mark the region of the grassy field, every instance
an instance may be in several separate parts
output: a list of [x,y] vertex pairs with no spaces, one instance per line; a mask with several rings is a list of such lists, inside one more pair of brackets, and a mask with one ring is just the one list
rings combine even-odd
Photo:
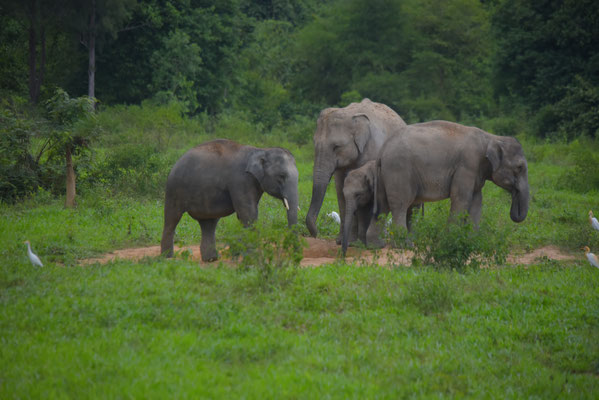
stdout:
[[[212,137],[247,137],[249,143],[278,144],[280,135],[261,139],[255,128],[234,120],[220,122],[196,135],[192,121],[171,121],[182,134],[174,137],[149,124],[145,135],[128,132],[141,125],[132,113],[112,112],[107,134],[82,177],[77,209],[64,210],[61,199],[44,192],[14,205],[0,204],[0,398],[399,398],[595,398],[599,397],[599,270],[589,266],[579,248],[586,244],[599,253],[599,234],[590,229],[586,214],[597,205],[597,190],[584,190],[584,180],[579,182],[581,154],[599,149],[596,143],[551,144],[522,141],[529,161],[531,196],[530,212],[525,222],[517,225],[509,220],[509,195],[489,182],[485,188],[483,218],[500,241],[519,252],[550,244],[577,255],[577,261],[566,263],[541,258],[535,265],[467,269],[463,272],[440,270],[432,266],[392,267],[347,265],[341,262],[318,268],[289,268],[267,281],[259,268],[238,268],[216,264],[204,267],[185,259],[165,260],[160,258],[78,267],[78,260],[121,248],[159,244],[162,227],[162,186],[170,165],[190,146]],[[300,173],[300,233],[308,234],[303,222],[311,196],[312,146],[284,142],[295,155]],[[146,141],[160,143],[164,150],[145,173],[127,166],[115,149],[125,141],[131,154]],[[285,213],[279,202],[265,195],[260,206],[260,220],[276,228],[285,226]],[[198,224],[186,215],[177,229],[177,244],[197,244],[201,238]],[[221,220],[217,234],[221,244],[240,227],[234,216]],[[425,221],[445,220],[448,203],[427,204]],[[41,269],[29,265],[23,241],[28,239],[46,265]],[[318,222],[322,236],[333,238],[337,229],[331,221],[321,217]],[[336,200],[330,184],[321,215],[336,208]],[[119,167],[119,176],[106,177],[110,162]],[[295,130],[311,136],[311,125]],[[144,194],[134,183],[144,182]]]

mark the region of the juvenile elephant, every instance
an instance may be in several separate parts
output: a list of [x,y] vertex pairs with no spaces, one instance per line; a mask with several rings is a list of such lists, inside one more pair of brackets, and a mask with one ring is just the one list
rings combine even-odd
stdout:
[[345,202],[343,194],[344,181],[347,172],[363,165],[368,161],[376,159],[383,145],[392,133],[406,125],[402,118],[390,108],[383,104],[373,102],[368,99],[364,99],[359,103],[353,103],[343,108],[327,108],[320,113],[314,135],[315,157],[313,173],[313,186],[311,202],[306,218],[306,225],[311,235],[316,237],[318,233],[316,225],[316,220],[320,211],[328,184],[334,173],[336,189],[342,227],[345,216]]
[[522,222],[526,217],[529,204],[529,187],[527,173],[527,164],[521,144],[514,138],[494,135],[474,127],[469,127],[446,121],[433,121],[406,126],[399,134],[390,138],[381,152],[381,170],[380,179],[384,188],[394,224],[408,228],[407,217],[409,207],[415,203],[435,201],[451,198],[451,215],[467,211],[475,226],[479,224],[482,206],[482,188],[488,179],[512,194],[512,202],[510,216],[514,222]]
[[349,171],[344,181],[343,194],[345,202],[345,215],[342,226],[342,252],[345,256],[348,247],[350,236],[350,230],[353,220],[355,214],[358,221],[358,239],[367,244],[367,230],[371,223],[375,212],[376,194],[378,187],[377,164],[377,160],[371,160],[359,168]]
[[[379,214],[389,212],[389,206],[386,197],[385,191],[381,181],[381,164],[380,159],[376,160],[371,160],[359,168],[349,171],[345,179],[343,191],[346,210],[343,228],[342,243],[342,252],[345,257],[349,241],[350,229],[355,215],[358,221],[358,239],[365,244],[370,244],[367,240],[367,230],[376,220]],[[408,209],[407,222],[409,228],[412,212],[414,207],[423,207],[423,204],[414,204]]]
[[173,255],[173,245],[175,229],[185,211],[199,223],[202,231],[201,248],[202,261],[215,261],[218,257],[215,245],[215,230],[219,219],[235,212],[245,227],[258,218],[258,204],[263,192],[282,200],[287,210],[287,217],[289,226],[297,223],[298,199],[298,173],[294,157],[288,150],[281,148],[259,148],[243,145],[229,140],[219,139],[199,145],[188,151],[175,163],[167,179],[164,214],[164,226],[161,243],[161,252],[169,257]]

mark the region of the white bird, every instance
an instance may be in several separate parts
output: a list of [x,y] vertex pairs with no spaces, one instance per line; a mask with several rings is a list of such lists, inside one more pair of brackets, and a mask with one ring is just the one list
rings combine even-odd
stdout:
[[591,264],[592,265],[595,267],[599,268],[599,260],[596,255],[590,252],[590,248],[588,246],[584,246],[583,249],[585,251],[587,258]]
[[331,218],[338,224],[341,222],[340,217],[338,213],[334,211],[332,211],[326,215]]
[[590,209],[589,214],[589,221],[591,225],[594,229],[599,231],[599,221],[593,215],[592,211]]
[[37,255],[32,252],[30,243],[28,240],[23,243],[27,244],[28,250],[28,256],[32,264],[41,267],[43,267],[43,265],[41,261]]

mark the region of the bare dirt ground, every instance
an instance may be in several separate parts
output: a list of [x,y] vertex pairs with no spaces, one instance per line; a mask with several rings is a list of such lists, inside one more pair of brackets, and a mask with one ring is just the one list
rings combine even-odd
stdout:
[[[411,251],[399,251],[388,247],[377,251],[366,250],[355,248],[349,248],[346,259],[348,263],[354,262],[368,264],[374,262],[380,265],[396,264],[409,266],[413,255]],[[304,250],[301,266],[318,266],[335,262],[339,252],[339,247],[334,240],[307,238],[307,246]],[[572,261],[576,259],[575,255],[564,252],[554,246],[545,246],[529,253],[519,254],[510,254],[507,259],[507,264],[520,265],[527,265],[544,259],[560,261]],[[152,246],[148,247],[133,248],[118,250],[104,255],[100,257],[81,260],[79,265],[102,264],[118,259],[139,260],[148,257],[158,257],[160,253],[160,246]],[[175,247],[175,252],[187,251],[191,255],[191,259],[201,263],[201,256],[199,244],[194,246]]]

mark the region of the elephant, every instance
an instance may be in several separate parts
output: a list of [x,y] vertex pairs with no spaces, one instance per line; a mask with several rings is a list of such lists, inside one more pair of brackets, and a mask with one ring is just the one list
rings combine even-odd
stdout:
[[[343,228],[342,241],[342,254],[345,256],[349,242],[350,232],[350,228],[352,224],[354,215],[358,218],[358,239],[365,244],[370,244],[367,238],[367,230],[377,219],[380,213],[389,213],[389,206],[386,197],[385,191],[381,181],[381,160],[377,159],[368,162],[359,168],[349,171],[345,179],[343,191],[346,210]],[[409,229],[413,208],[420,207],[424,216],[424,209],[422,203],[415,203],[408,209],[407,222]]]
[[[360,103],[353,103],[343,108],[327,108],[321,111],[317,121],[317,126],[314,135],[315,158],[313,173],[313,186],[310,206],[306,218],[306,224],[311,236],[316,237],[318,233],[316,221],[322,205],[327,187],[331,177],[335,176],[336,191],[341,220],[340,239],[345,215],[345,202],[343,194],[344,181],[348,171],[360,167],[370,160],[376,159],[383,145],[390,135],[406,125],[402,118],[395,112],[384,104],[376,103],[364,98]],[[352,227],[352,235],[357,234]]]
[[475,127],[470,127],[446,121],[433,121],[406,126],[386,142],[380,156],[381,169],[379,178],[395,225],[409,229],[407,221],[410,206],[416,203],[437,201],[450,198],[450,219],[460,213],[467,212],[475,227],[479,225],[482,208],[482,189],[487,179],[511,193],[512,197],[510,216],[514,222],[522,222],[527,216],[529,201],[528,166],[521,144],[513,137],[497,136]]
[[186,152],[174,165],[167,178],[164,211],[164,225],[161,243],[161,253],[170,258],[173,254],[174,235],[176,227],[185,212],[199,222],[202,233],[200,249],[202,260],[206,262],[218,260],[215,242],[215,231],[219,219],[235,212],[238,218],[246,228],[258,218],[258,204],[264,192],[282,201],[287,210],[288,226],[297,224],[298,201],[298,172],[293,155],[288,150],[281,148],[260,148],[243,145],[226,139],[217,139],[197,146]]
[[367,230],[371,223],[374,215],[377,211],[376,204],[376,195],[378,188],[378,175],[377,166],[378,160],[371,160],[359,168],[349,171],[345,179],[343,189],[343,194],[345,202],[345,215],[342,226],[342,254],[345,256],[349,242],[350,230],[353,223],[353,218],[355,214],[358,221],[358,239],[367,245]]

